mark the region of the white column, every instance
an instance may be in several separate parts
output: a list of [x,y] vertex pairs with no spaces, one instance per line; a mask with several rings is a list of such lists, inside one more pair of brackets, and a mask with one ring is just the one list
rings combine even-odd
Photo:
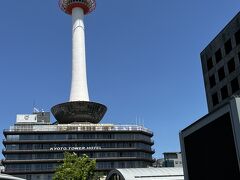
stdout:
[[87,84],[86,63],[85,47],[85,43],[84,22],[84,14],[83,9],[79,8],[74,8],[72,11],[72,22],[73,26],[72,33],[72,79],[71,86],[70,101],[89,101],[88,89]]

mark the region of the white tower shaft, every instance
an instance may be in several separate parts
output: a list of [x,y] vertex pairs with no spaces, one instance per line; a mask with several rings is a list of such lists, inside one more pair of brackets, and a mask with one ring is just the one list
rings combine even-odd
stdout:
[[89,101],[88,89],[87,82],[86,65],[85,44],[84,22],[84,13],[83,9],[77,7],[72,10],[72,23],[73,27],[72,32],[72,79],[71,86],[70,101]]

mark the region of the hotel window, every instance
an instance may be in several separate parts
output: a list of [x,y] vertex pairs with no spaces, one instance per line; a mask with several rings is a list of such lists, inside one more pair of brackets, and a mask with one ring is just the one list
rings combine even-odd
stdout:
[[223,80],[225,78],[225,74],[224,67],[221,67],[218,71],[218,75],[219,81]]
[[226,55],[230,53],[232,49],[231,39],[230,39],[226,42],[225,42],[224,46]]
[[218,49],[215,53],[215,55],[216,63],[220,62],[222,58],[222,54],[221,49]]
[[227,64],[228,68],[229,74],[235,70],[235,63],[234,58],[233,58],[229,60]]

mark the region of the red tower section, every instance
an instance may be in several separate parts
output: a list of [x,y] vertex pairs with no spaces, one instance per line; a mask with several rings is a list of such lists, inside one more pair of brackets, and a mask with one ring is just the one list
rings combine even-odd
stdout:
[[84,14],[87,14],[92,12],[96,7],[96,1],[94,0],[59,0],[59,5],[62,10],[66,13],[71,15],[72,13],[72,9],[76,7],[82,8],[84,12]]

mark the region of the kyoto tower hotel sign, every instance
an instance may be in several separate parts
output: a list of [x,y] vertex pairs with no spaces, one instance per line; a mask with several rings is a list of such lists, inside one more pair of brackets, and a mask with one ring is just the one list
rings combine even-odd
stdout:
[[89,98],[87,82],[86,62],[85,45],[84,18],[85,15],[92,12],[96,6],[96,0],[60,0],[59,3],[60,8],[66,13],[72,16],[72,77],[70,97],[69,102],[64,103],[56,105],[51,110],[57,121],[61,123],[84,122],[97,123],[101,120],[105,113],[107,109],[104,105],[97,103],[89,101]]

